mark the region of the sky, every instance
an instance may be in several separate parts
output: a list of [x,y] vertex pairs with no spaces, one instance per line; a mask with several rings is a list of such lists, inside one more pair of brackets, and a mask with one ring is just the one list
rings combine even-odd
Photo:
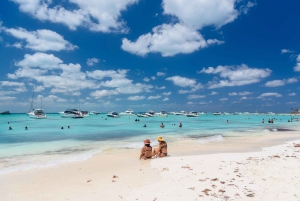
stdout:
[[243,112],[290,112],[294,109],[300,107],[299,96],[300,56],[300,0],[283,1],[277,0],[111,0],[1,0],[0,8],[0,112],[7,111],[21,113],[30,111],[32,96],[34,108],[42,108],[47,112],[57,112],[71,108],[104,112],[115,111],[120,112],[130,108],[135,111],[162,110],[166,111]]

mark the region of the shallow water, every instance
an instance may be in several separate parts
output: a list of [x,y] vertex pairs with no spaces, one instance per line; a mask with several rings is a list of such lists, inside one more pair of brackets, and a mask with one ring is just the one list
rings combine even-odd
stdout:
[[[59,114],[47,114],[48,119],[31,119],[25,114],[12,114],[10,115],[0,115],[0,174],[10,173],[16,171],[42,167],[47,167],[57,165],[63,163],[87,159],[100,152],[107,149],[132,148],[139,148],[143,146],[142,142],[145,138],[149,138],[152,142],[153,147],[157,144],[156,139],[157,136],[163,136],[169,142],[177,141],[183,138],[195,140],[199,143],[208,143],[214,141],[220,141],[227,137],[232,137],[262,135],[273,134],[277,132],[287,132],[299,129],[299,121],[288,122],[292,117],[288,115],[277,116],[251,115],[226,115],[216,116],[208,114],[197,117],[190,117],[169,115],[168,117],[157,117],[147,118],[122,116],[119,118],[109,118],[105,114],[95,115],[91,115],[82,119],[61,118]],[[266,122],[271,118],[276,118],[273,124]],[[160,128],[161,123],[165,124],[165,128]],[[177,127],[181,121],[183,128]],[[10,125],[13,130],[7,130]],[[24,130],[26,125],[29,130]],[[265,124],[261,123],[264,118]],[[145,123],[147,127],[143,127]],[[134,121],[137,119],[141,121]]]

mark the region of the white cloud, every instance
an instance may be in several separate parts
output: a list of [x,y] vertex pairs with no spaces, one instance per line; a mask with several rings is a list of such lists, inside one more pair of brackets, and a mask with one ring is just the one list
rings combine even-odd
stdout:
[[90,96],[91,96],[96,99],[102,98],[102,97],[115,95],[120,94],[114,90],[97,90],[95,91],[91,93],[90,92]]
[[162,97],[158,95],[156,96],[150,96],[149,95],[148,100],[158,99]]
[[280,97],[282,97],[282,95],[278,93],[272,92],[268,92],[270,93],[265,93],[261,94],[258,98],[263,98],[271,96]]
[[22,12],[30,14],[33,17],[38,19],[42,21],[49,21],[53,23],[60,23],[65,25],[74,30],[78,27],[85,27],[93,31],[109,32],[113,31],[126,32],[127,30],[125,24],[121,18],[121,11],[125,11],[129,6],[139,1],[137,0],[121,0],[123,1],[115,0],[90,0],[86,1],[80,0],[70,0],[64,4],[70,3],[71,4],[66,6],[75,8],[69,10],[65,8],[60,4],[54,5],[52,0],[43,1],[37,0],[11,0],[16,3],[19,4],[19,8]]
[[157,72],[157,76],[165,76],[166,74],[167,73],[161,72]]
[[282,49],[281,52],[281,54],[288,53],[293,53],[294,51],[287,49]]
[[151,80],[147,77],[146,76],[143,80],[143,81],[148,82]]
[[215,39],[208,42],[204,39],[200,33],[181,24],[170,25],[168,24],[164,24],[153,28],[152,33],[145,34],[141,36],[134,42],[131,41],[125,38],[122,41],[122,49],[131,53],[136,54],[140,56],[144,56],[150,53],[160,53],[163,57],[172,56],[182,53],[185,54],[193,52],[199,49],[205,48],[211,45],[224,43]]
[[155,89],[162,90],[167,88],[164,86],[160,86],[162,87],[155,86]]
[[168,96],[172,94],[172,92],[163,92],[162,95]]
[[127,98],[127,100],[131,100],[136,101],[145,99],[145,96],[131,96]]
[[235,0],[221,0],[223,1],[215,0],[191,0],[187,1],[179,0],[163,0],[164,15],[165,14],[176,16],[182,22],[190,27],[192,27],[195,29],[200,29],[206,26],[212,25],[218,28],[222,26],[235,20],[238,16],[238,12],[235,8]]
[[172,81],[174,85],[182,87],[191,87],[196,85],[196,81],[195,79],[191,79],[184,77],[176,76],[171,77],[166,78],[166,80],[171,81]]
[[296,72],[300,72],[300,53],[297,57],[297,60],[296,58],[297,63],[295,67],[294,68],[295,73]]
[[228,100],[228,98],[221,98],[220,101],[224,101]]
[[216,79],[210,82],[208,82],[208,88],[216,88],[232,86],[239,86],[251,84],[259,82],[264,78],[269,76],[271,74],[271,70],[269,69],[265,69],[249,68],[247,65],[243,64],[240,66],[218,66],[217,68],[209,67],[207,69],[203,68],[200,72],[199,70],[198,73],[215,74],[219,74],[222,79],[224,80],[220,80]]
[[155,76],[151,76],[152,81],[153,80],[156,80],[156,77]]
[[284,86],[284,85],[293,83],[298,82],[298,79],[294,78],[288,78],[290,79],[279,80],[275,80],[266,82],[265,86],[269,87],[273,87]]
[[290,96],[296,96],[296,93],[291,93],[287,94]]
[[95,58],[88,58],[86,63],[87,63],[88,66],[92,66],[97,63],[99,63],[99,59]]
[[22,49],[22,43],[17,43],[19,42],[12,44],[13,45],[7,44],[4,46],[6,47],[14,47],[20,49]]
[[219,92],[212,91],[211,94],[208,95],[217,95],[218,93]]
[[235,92],[231,92],[233,93],[230,93],[227,95],[231,96],[235,96],[239,95]]
[[163,101],[168,101],[170,99],[168,98],[164,98]]
[[[15,29],[11,28],[4,28],[6,33],[7,33],[18,39],[25,40],[27,44],[26,43],[25,48],[31,49],[37,51],[47,51],[51,50],[51,51],[72,50],[79,48],[75,45],[72,45],[71,43],[67,41],[60,35],[53,31],[44,29],[39,30],[35,31],[28,31],[22,28]],[[17,43],[16,47],[21,49],[21,44]]]
[[186,98],[191,99],[197,99],[204,98],[207,96],[203,95],[190,95]]

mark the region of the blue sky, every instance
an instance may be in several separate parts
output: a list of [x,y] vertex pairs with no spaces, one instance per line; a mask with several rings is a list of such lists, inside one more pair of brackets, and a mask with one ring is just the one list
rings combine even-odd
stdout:
[[5,0],[0,2],[0,111],[25,112],[29,110],[33,90],[35,99],[34,107],[40,107],[41,99],[46,112],[56,112],[69,108],[77,108],[79,99],[81,107],[86,110],[95,110],[103,112],[114,111],[123,111],[130,108],[136,111],[158,110],[175,111],[221,111],[234,112],[238,111],[259,112],[290,112],[292,108],[299,108],[300,42],[300,4],[299,0],[280,1],[252,0],[248,1],[238,0],[121,0],[67,0],[63,1],[51,0]]

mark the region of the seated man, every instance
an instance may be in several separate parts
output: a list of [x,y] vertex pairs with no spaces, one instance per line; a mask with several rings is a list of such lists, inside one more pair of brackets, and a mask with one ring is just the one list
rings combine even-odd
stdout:
[[160,135],[157,139],[159,143],[159,144],[157,148],[154,148],[153,155],[153,157],[151,158],[163,157],[167,156],[167,144],[163,138]]
[[141,153],[139,159],[143,159],[142,158],[145,160],[153,158],[152,157],[152,147],[150,146],[150,142],[151,143],[149,139],[145,139],[147,140],[144,140],[144,146],[141,150]]

